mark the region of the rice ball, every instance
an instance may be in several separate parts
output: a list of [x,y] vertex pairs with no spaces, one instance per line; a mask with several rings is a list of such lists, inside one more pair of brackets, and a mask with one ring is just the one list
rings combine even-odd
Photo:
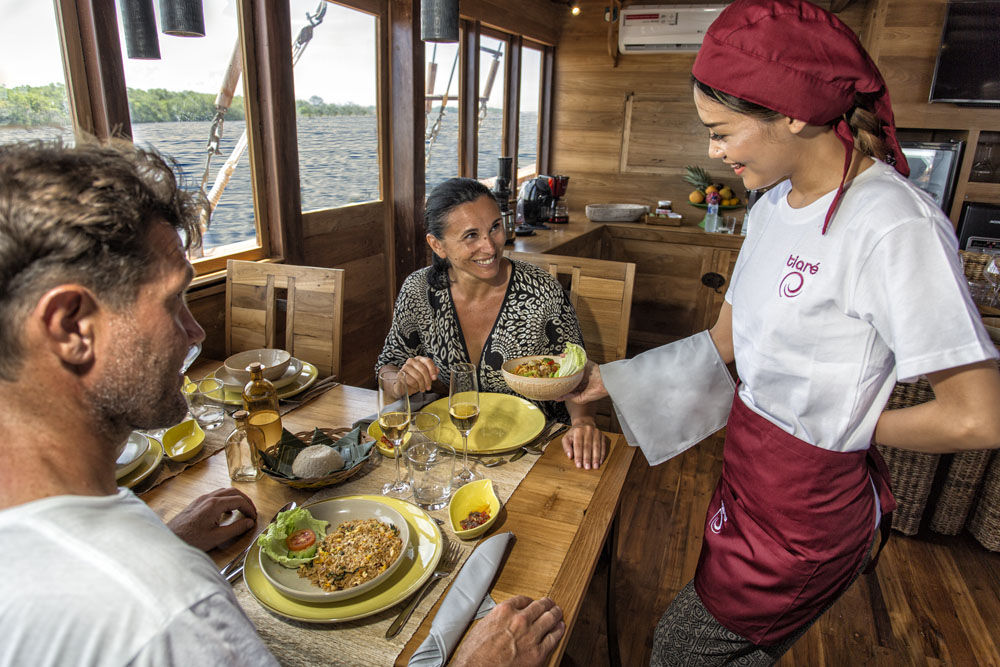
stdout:
[[328,446],[320,444],[306,447],[297,455],[292,465],[292,474],[299,478],[307,479],[325,476],[344,467],[344,459],[338,451]]

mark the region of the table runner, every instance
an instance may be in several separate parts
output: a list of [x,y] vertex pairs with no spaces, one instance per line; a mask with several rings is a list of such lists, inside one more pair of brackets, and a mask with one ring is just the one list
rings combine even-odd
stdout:
[[[460,565],[452,571],[452,575],[435,583],[397,636],[390,640],[384,638],[385,631],[402,609],[406,599],[386,610],[363,619],[330,625],[313,624],[287,620],[264,609],[253,597],[242,580],[233,587],[237,597],[264,641],[283,665],[343,664],[348,665],[391,665],[459,569]],[[395,478],[395,461],[375,455],[358,474],[345,482],[317,492],[308,502],[339,496],[359,494],[378,494],[383,484]],[[478,467],[479,471],[492,480],[498,497],[505,503],[537,460],[537,456],[527,455],[514,462],[491,468]],[[446,507],[428,514],[445,522],[440,528],[446,543],[459,541],[463,551],[459,564],[463,563],[479,540],[461,541],[453,535]],[[486,535],[503,530],[503,523],[496,523]],[[548,445],[559,447],[558,439]]]

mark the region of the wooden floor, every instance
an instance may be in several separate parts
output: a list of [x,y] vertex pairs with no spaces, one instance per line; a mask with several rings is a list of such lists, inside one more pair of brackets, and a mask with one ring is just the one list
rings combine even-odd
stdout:
[[[911,538],[894,532],[873,575],[862,576],[779,662],[781,666],[835,667],[862,665],[897,666],[919,665],[1000,666],[1000,554],[987,551],[972,536],[945,537],[932,534]],[[621,665],[648,665],[652,633],[658,618],[680,588],[693,576],[701,544],[705,512],[721,468],[722,438],[714,437],[669,462],[650,469],[641,453],[635,457],[623,497],[617,562],[614,570]],[[608,666],[604,597],[608,559],[601,563],[562,665]]]

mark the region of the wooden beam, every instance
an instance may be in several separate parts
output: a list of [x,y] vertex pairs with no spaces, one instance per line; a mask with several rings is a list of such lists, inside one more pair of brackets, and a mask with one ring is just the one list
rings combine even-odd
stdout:
[[392,249],[394,257],[395,284],[390,298],[391,302],[405,278],[416,269],[424,265],[423,258],[425,243],[423,239],[423,205],[425,193],[424,170],[424,83],[423,64],[425,60],[424,45],[419,36],[419,15],[414,12],[415,3],[408,0],[389,0],[389,33],[391,60],[389,66],[389,77],[392,102],[388,111],[391,130],[391,155]]
[[239,5],[240,20],[243,31],[243,54],[246,89],[247,130],[256,186],[254,190],[255,208],[266,247],[270,249],[270,255],[282,257],[288,263],[299,264],[303,263],[303,251],[294,85],[291,57],[291,24],[288,2],[264,3],[242,0]]
[[542,67],[540,87],[540,97],[538,117],[538,135],[537,168],[539,174],[544,174],[550,171],[552,158],[553,104],[552,92],[554,83],[554,47],[547,46],[542,49]]
[[55,0],[56,15],[59,23],[68,91],[75,127],[100,139],[116,136],[131,138],[131,127],[116,13],[115,3],[107,0]]
[[480,54],[479,50],[480,22],[464,20],[460,21],[459,98],[458,161],[459,176],[477,178],[478,141],[479,79]]
[[[504,154],[513,158],[512,174],[517,174],[518,166],[518,157],[520,100],[521,64],[522,64],[521,49],[524,39],[519,35],[512,35],[507,41],[507,54],[504,73],[504,98],[505,102],[502,132],[502,140],[504,148]],[[512,189],[516,190],[516,183],[512,183]]]

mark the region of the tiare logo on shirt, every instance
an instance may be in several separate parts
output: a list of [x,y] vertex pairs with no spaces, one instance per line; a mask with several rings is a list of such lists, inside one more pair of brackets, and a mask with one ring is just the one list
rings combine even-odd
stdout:
[[720,533],[728,519],[725,508],[724,502],[720,501],[720,508],[712,518],[709,525],[712,532],[716,534]]
[[779,296],[784,297],[792,298],[798,295],[804,286],[807,275],[815,275],[819,270],[820,262],[812,263],[806,262],[797,255],[790,255],[786,263],[791,269],[782,279],[779,285]]

